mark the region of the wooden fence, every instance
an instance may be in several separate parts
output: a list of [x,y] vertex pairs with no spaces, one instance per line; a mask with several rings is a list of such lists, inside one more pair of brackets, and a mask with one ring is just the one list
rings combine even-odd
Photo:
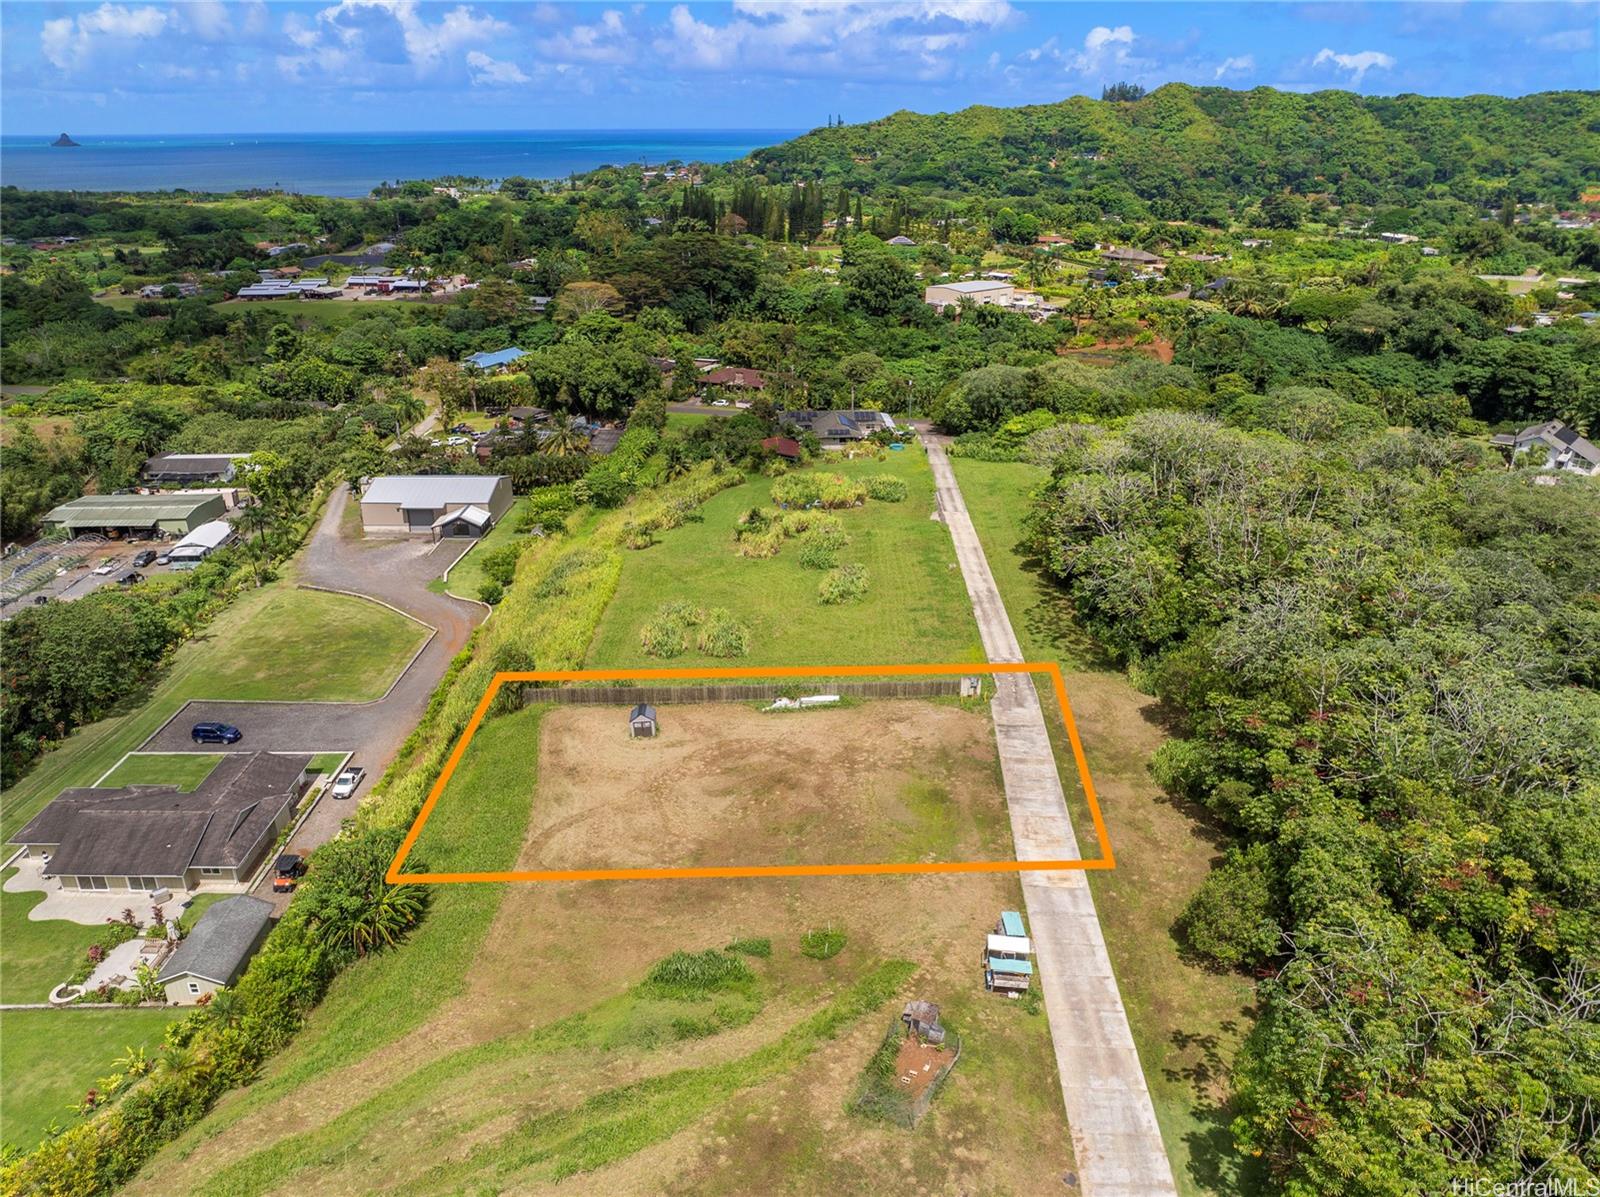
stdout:
[[792,680],[776,680],[770,683],[702,684],[661,683],[652,685],[576,685],[545,687],[529,683],[522,684],[522,700],[525,706],[544,703],[621,706],[631,706],[646,703],[662,705],[770,701],[783,696],[834,694],[844,697],[892,699],[901,698],[956,697],[962,693],[962,677],[954,676],[872,681],[829,681],[824,678],[797,683]]

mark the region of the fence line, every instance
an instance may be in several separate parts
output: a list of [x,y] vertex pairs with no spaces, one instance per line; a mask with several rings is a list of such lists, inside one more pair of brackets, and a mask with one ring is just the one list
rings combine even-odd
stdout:
[[588,686],[576,685],[545,687],[523,683],[522,696],[523,705],[539,704],[632,706],[640,703],[663,704],[689,704],[772,700],[787,695],[833,694],[859,698],[906,698],[955,697],[961,695],[962,679],[956,676],[859,682],[816,680],[798,686],[792,681],[714,685],[672,684],[617,686]]

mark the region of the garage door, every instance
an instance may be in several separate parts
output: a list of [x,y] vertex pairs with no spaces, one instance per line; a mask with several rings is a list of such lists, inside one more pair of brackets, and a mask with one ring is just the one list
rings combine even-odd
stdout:
[[409,529],[415,531],[429,531],[439,512],[433,509],[403,509],[404,516]]

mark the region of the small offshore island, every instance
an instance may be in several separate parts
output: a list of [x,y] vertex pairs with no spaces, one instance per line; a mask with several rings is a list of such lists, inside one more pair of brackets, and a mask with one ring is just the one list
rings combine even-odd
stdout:
[[54,142],[50,143],[53,147],[77,147],[81,144],[70,138],[70,136],[63,132]]

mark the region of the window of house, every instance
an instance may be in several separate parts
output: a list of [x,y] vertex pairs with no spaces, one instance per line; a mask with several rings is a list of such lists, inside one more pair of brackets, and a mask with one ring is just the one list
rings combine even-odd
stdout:
[[194,981],[190,981],[188,984],[188,989],[191,995],[198,995],[200,992],[200,987],[198,983]]
[[200,872],[202,876],[220,876],[225,870],[218,868],[201,867]]

